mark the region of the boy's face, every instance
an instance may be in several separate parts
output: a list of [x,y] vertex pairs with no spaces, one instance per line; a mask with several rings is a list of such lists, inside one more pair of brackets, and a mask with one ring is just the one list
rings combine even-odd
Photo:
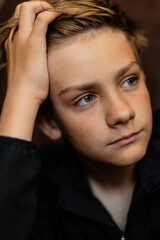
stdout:
[[145,78],[143,73],[138,64],[133,51],[129,43],[121,32],[110,29],[102,30],[98,30],[94,37],[78,38],[72,42],[68,43],[61,47],[49,51],[48,61],[50,78],[50,95],[56,114],[60,128],[77,151],[84,157],[94,160],[113,164],[119,166],[127,166],[134,163],[139,160],[144,156],[151,133],[152,125],[152,118],[150,100],[148,92],[145,83]]

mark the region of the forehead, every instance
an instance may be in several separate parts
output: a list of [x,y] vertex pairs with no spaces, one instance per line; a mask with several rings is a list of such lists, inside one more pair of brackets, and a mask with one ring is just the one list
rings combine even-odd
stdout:
[[126,37],[121,31],[108,28],[103,28],[105,29],[96,30],[93,32],[86,33],[75,38],[68,42],[64,43],[64,45],[50,50],[48,56],[48,63],[51,85],[54,81],[55,88],[61,88],[65,85],[67,87],[77,81],[83,84],[87,81],[91,81],[99,79],[107,78],[111,73],[111,75],[120,68],[126,65],[130,62],[135,61],[135,55],[131,47],[129,42]]

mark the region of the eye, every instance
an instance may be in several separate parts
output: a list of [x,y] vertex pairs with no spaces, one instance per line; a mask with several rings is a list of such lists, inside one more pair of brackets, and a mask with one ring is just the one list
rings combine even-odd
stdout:
[[90,94],[89,94],[87,95],[86,95],[79,100],[76,104],[77,105],[81,107],[82,107],[91,103],[96,97],[94,95]]
[[125,87],[131,87],[137,84],[138,77],[136,76],[132,76],[128,78],[123,82],[122,86]]

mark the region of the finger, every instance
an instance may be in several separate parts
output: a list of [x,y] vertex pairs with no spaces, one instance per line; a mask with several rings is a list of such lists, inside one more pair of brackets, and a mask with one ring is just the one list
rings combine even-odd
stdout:
[[11,30],[8,40],[9,40],[9,42],[10,44],[13,40],[13,38],[15,34],[16,27],[13,27]]
[[52,11],[45,11],[39,14],[38,15],[35,22],[31,35],[31,37],[36,37],[37,39],[37,36],[39,40],[45,38],[48,27],[48,26],[51,22],[55,20],[55,18],[56,18],[62,14],[60,12]]
[[6,35],[6,40],[4,44],[5,49],[8,44],[9,35],[10,37],[12,34],[12,38],[15,32],[18,28],[18,22],[20,11],[20,7],[21,7],[19,3],[15,9],[15,10],[14,14],[10,20],[8,20],[8,25],[9,27],[7,28]]
[[20,14],[20,12],[21,4],[18,4],[15,9],[15,11],[13,17],[14,19],[18,19]]
[[12,28],[10,32],[9,36],[6,40],[4,44],[4,46],[6,54],[7,60],[7,65],[9,62],[9,56],[11,53],[10,49],[11,50],[12,39],[14,34],[14,28]]
[[22,3],[20,8],[19,23],[19,34],[20,34],[24,37],[29,36],[32,30],[37,14],[46,10],[49,9],[54,8],[51,5],[46,2],[40,1],[33,1],[31,2],[24,2]]
[[15,33],[15,28],[17,27],[13,27],[10,32],[9,35],[9,36],[6,40],[4,44],[5,49],[6,53],[9,47],[9,44],[11,44],[13,39],[13,37]]
[[8,40],[9,42],[8,38],[7,38],[4,43],[4,48],[6,53],[8,49]]

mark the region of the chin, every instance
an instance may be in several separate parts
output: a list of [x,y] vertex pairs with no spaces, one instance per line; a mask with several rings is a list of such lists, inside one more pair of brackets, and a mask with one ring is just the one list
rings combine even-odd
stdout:
[[118,160],[114,162],[114,165],[123,167],[122,166],[126,167],[129,166],[134,165],[138,162],[145,156],[147,149],[147,147],[138,147],[135,149],[129,150],[129,149],[125,151],[123,152],[125,153],[119,154],[119,155],[117,159]]

